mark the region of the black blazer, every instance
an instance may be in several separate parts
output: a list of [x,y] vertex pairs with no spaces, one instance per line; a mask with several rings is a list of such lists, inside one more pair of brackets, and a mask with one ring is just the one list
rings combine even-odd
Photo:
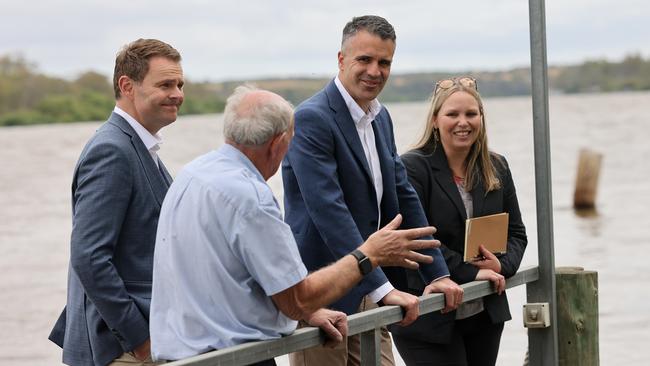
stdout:
[[[476,267],[463,261],[465,222],[467,218],[465,208],[449,167],[443,147],[439,146],[433,153],[428,154],[420,150],[413,150],[403,155],[402,160],[407,169],[409,181],[415,189],[421,201],[430,224],[437,228],[436,237],[442,244],[441,249],[451,275],[451,279],[460,284],[473,281],[478,271]],[[474,217],[482,216],[504,212],[509,212],[509,220],[507,252],[499,257],[502,269],[501,273],[507,278],[513,276],[519,268],[527,243],[525,228],[523,224],[513,181],[505,158],[493,154],[493,159],[503,188],[486,193],[481,179],[471,191]],[[445,343],[449,342],[455,319],[455,311],[447,314],[436,312],[424,316],[413,325],[421,331],[412,333],[419,334],[422,340],[427,340],[434,343]],[[501,296],[494,294],[484,298],[484,307],[493,323],[499,323],[511,319],[507,299],[504,292]],[[425,285],[416,272],[409,272],[407,291],[420,296]]]

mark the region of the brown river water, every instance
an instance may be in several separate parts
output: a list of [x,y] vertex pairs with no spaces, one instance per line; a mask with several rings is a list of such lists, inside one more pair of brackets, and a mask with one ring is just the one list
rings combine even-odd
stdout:
[[[572,95],[553,95],[550,99],[554,237],[556,266],[579,266],[599,272],[600,358],[602,365],[650,365],[644,350],[650,340],[650,268],[644,253],[650,250],[650,183],[650,146],[648,142],[650,93],[625,93]],[[46,339],[50,329],[64,304],[71,224],[70,193],[71,176],[78,154],[100,122],[0,128],[0,274],[0,365],[60,365],[61,350]],[[529,235],[529,245],[522,265],[535,265],[537,261],[535,191],[531,99],[527,97],[485,99],[490,148],[506,156],[512,170],[523,216]],[[193,158],[223,144],[221,115],[184,116],[162,131],[165,141],[159,154],[173,174]],[[573,190],[579,149],[587,147],[603,154],[596,213],[588,216],[577,214],[572,208]],[[498,365],[521,365],[527,346],[526,332],[522,324],[521,309],[526,299],[524,286],[508,290],[513,320],[507,323],[502,341]],[[387,106],[394,120],[397,145],[400,152],[406,151],[421,131],[427,103],[392,103]],[[278,173],[269,182],[281,203],[282,189],[281,178]],[[286,364],[286,357],[280,357],[279,364]]]

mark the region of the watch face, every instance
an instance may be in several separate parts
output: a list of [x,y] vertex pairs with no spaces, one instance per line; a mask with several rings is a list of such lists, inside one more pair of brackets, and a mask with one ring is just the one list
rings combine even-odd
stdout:
[[365,257],[359,261],[359,267],[361,271],[362,274],[365,275],[369,274],[372,270],[372,265],[370,259],[367,257]]
[[359,250],[356,250],[350,253],[357,259],[359,269],[362,275],[366,275],[372,271],[372,264],[370,260],[364,253]]

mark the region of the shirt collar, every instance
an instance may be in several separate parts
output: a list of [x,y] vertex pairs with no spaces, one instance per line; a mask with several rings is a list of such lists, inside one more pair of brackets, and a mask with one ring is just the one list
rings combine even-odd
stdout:
[[364,122],[368,123],[372,122],[381,110],[381,106],[380,102],[376,98],[371,101],[368,113],[365,113],[361,107],[357,103],[350,95],[343,85],[337,75],[334,81],[339,91],[343,98],[353,120],[355,124],[359,124],[360,122]]
[[219,154],[237,161],[244,165],[248,170],[252,171],[255,176],[259,178],[260,181],[265,182],[265,181],[259,170],[257,168],[248,157],[235,147],[227,143],[225,143],[217,150]]
[[130,115],[126,112],[117,106],[116,105],[113,112],[124,118],[135,131],[138,136],[146,147],[148,151],[156,151],[160,149],[160,144],[162,144],[162,137],[160,133],[153,135]]

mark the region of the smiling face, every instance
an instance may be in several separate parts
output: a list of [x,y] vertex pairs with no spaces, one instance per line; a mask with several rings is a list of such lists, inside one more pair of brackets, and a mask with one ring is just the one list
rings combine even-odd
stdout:
[[178,111],[184,99],[183,87],[184,83],[182,69],[179,63],[163,57],[155,57],[149,60],[149,70],[141,82],[134,81],[127,76],[121,76],[120,81],[121,96],[117,104],[133,117],[149,131],[153,134],[176,120]]
[[450,95],[443,103],[438,113],[433,119],[432,124],[438,129],[440,140],[447,155],[454,154],[462,154],[467,156],[472,146],[477,140],[481,132],[482,124],[481,110],[478,102],[475,97],[468,93],[463,91],[457,91]]
[[347,39],[338,55],[339,72],[338,77],[345,88],[350,95],[364,111],[368,110],[371,101],[375,99],[382,90],[389,76],[395,47],[395,42],[389,39],[385,39],[361,29],[354,35]]

